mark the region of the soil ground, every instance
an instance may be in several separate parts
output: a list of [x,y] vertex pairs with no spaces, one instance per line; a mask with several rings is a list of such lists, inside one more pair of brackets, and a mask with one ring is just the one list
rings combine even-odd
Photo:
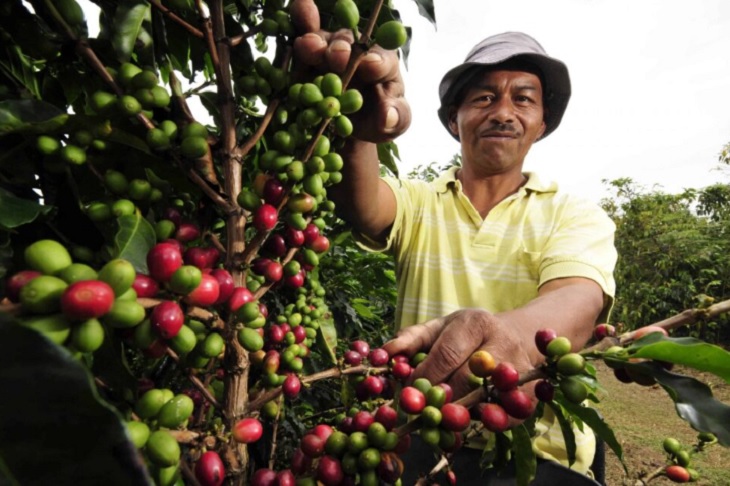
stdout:
[[[697,433],[677,415],[672,400],[660,386],[644,387],[634,384],[627,385],[618,381],[613,375],[612,371],[601,362],[594,362],[598,371],[598,379],[605,391],[600,397],[602,402],[596,406],[613,430],[623,449],[624,461],[628,470],[627,476],[619,461],[610,449],[606,452],[606,482],[607,486],[638,485],[637,480],[666,464],[667,458],[662,447],[663,440],[670,436],[678,439],[689,450],[696,442]],[[693,456],[691,466],[699,472],[701,477],[694,485],[730,486],[730,448],[714,445]],[[695,377],[711,387],[714,397],[725,403],[730,403],[730,385],[714,375],[689,370],[675,369],[675,371]],[[653,486],[676,484],[663,476],[649,482]]]

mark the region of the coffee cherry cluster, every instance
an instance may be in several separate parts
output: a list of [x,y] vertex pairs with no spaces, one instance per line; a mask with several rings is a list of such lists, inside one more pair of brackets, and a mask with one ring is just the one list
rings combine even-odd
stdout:
[[137,296],[132,286],[136,272],[129,261],[119,259],[111,260],[98,271],[86,264],[72,261],[71,255],[63,245],[54,240],[39,240],[26,248],[24,256],[28,268],[9,277],[6,287],[9,300],[20,304],[22,315],[20,319],[21,324],[39,331],[58,344],[64,344],[78,353],[88,353],[96,351],[103,344],[105,333],[103,323],[113,328],[121,328],[138,324],[144,316],[144,308],[136,302]]
[[410,444],[410,436],[400,437],[394,430],[398,420],[398,412],[388,405],[381,405],[374,413],[364,410],[355,410],[336,427],[323,424],[316,425],[302,437],[299,447],[294,451],[290,468],[280,471],[263,468],[256,471],[251,484],[260,485],[294,484],[282,481],[296,480],[296,484],[322,484],[326,485],[353,484],[398,484],[404,465],[397,455],[404,452]]
[[587,384],[582,378],[585,374],[586,366],[586,360],[581,354],[572,352],[572,344],[568,338],[559,335],[552,329],[540,329],[535,336],[535,343],[538,350],[547,358],[544,368],[550,377],[547,382],[543,381],[539,382],[536,387],[536,393],[539,400],[546,401],[552,400],[553,392],[550,386],[556,382],[565,399],[573,403],[579,404],[588,398],[590,390]]
[[447,384],[432,385],[426,378],[418,378],[409,386],[404,387],[399,394],[398,404],[401,410],[410,415],[416,415],[421,422],[420,437],[426,444],[447,452],[452,452],[461,447],[463,440],[462,435],[469,425],[471,420],[469,410],[463,405],[451,402],[452,396],[452,389]]
[[517,388],[520,377],[519,373],[511,363],[503,362],[497,364],[491,353],[485,350],[479,350],[470,357],[468,365],[477,382],[481,381],[486,388],[492,401],[479,405],[478,409],[480,418],[486,429],[495,432],[503,432],[509,427],[509,416],[519,419],[524,419],[532,415],[534,407],[527,394]]

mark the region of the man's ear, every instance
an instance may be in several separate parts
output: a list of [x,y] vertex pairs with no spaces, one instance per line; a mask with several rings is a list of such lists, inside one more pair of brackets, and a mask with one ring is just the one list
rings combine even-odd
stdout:
[[543,121],[537,137],[535,141],[537,141],[541,139],[546,130],[546,124],[544,120]]
[[458,140],[459,136],[457,118],[457,109],[453,106],[448,109],[448,123],[449,129],[453,136],[455,136]]

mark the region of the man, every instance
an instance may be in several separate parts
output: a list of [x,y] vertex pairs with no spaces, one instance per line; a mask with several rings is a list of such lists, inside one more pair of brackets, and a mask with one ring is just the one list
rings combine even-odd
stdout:
[[[385,348],[392,354],[430,350],[428,357],[412,377],[428,377],[432,383],[449,382],[458,397],[469,391],[467,359],[478,349],[486,349],[499,361],[509,361],[523,372],[543,362],[533,340],[539,328],[551,328],[570,339],[576,351],[589,340],[594,324],[607,318],[614,290],[612,271],[616,260],[612,222],[599,208],[559,192],[554,184],[543,183],[535,174],[523,173],[524,159],[533,143],[553,132],[559,124],[571,93],[566,65],[548,55],[535,40],[521,33],[506,33],[485,39],[471,51],[464,62],[447,73],[441,83],[439,117],[449,133],[461,143],[462,167],[449,170],[433,183],[381,179],[375,142],[392,139],[408,128],[410,117],[396,58],[390,51],[371,50],[359,66],[357,79],[366,96],[365,111],[356,121],[356,132],[342,154],[346,161],[342,183],[330,192],[342,214],[353,226],[362,245],[371,250],[391,252],[396,258],[399,295],[396,320],[401,332]],[[559,468],[558,462],[568,465],[560,430],[551,414],[547,414],[538,424],[539,435],[533,443],[539,457],[549,460],[540,466],[535,484],[582,484],[596,448],[592,434],[576,432],[577,460],[573,467],[578,474]],[[342,32],[307,34],[297,40],[294,51],[309,64],[342,72],[350,57],[352,39]],[[478,466],[479,454],[462,453],[460,484],[502,484],[499,479],[481,477]],[[423,469],[423,457],[409,459]]]

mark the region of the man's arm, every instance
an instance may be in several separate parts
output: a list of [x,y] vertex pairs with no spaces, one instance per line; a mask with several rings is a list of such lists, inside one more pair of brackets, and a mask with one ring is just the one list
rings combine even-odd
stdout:
[[468,381],[469,372],[468,359],[476,350],[484,349],[490,352],[497,362],[508,361],[523,373],[541,363],[544,358],[537,349],[534,341],[535,333],[542,328],[552,328],[560,335],[569,337],[575,350],[581,349],[590,338],[593,327],[604,305],[603,293],[599,285],[591,280],[577,277],[551,280],[540,288],[538,297],[518,309],[498,314],[494,314],[478,309],[464,309],[444,317],[406,328],[399,332],[396,338],[384,346],[391,355],[401,353],[412,355],[421,350],[430,350],[427,358],[414,372],[411,378],[426,377],[433,383],[447,382],[453,387],[455,396],[462,396],[471,390]]
[[349,222],[359,233],[376,242],[383,243],[396,217],[396,200],[392,190],[380,177],[379,161],[375,144],[358,140],[349,140],[341,154],[346,162],[342,170],[343,180],[329,190],[328,197],[334,201],[336,205],[338,216]]

